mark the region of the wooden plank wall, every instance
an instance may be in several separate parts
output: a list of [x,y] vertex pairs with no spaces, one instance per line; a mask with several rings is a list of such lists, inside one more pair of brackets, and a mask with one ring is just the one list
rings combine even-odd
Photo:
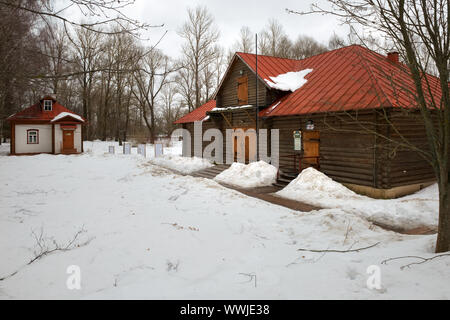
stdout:
[[[298,116],[278,117],[272,119],[272,128],[276,128],[280,130],[280,168],[293,168],[293,160],[283,157],[294,154],[294,147],[293,130],[306,130],[306,122],[313,119],[315,126],[314,130],[320,131],[320,170],[330,177],[339,182],[350,183],[367,186],[373,186],[380,185],[376,178],[381,176],[381,172],[376,171],[376,159],[374,151],[375,144],[375,140],[373,135],[366,133],[355,134],[355,125],[343,122],[333,117],[321,115],[312,115],[305,117]],[[363,116],[360,114],[359,119],[365,118],[372,121],[373,114],[367,114]],[[349,130],[353,132],[344,131]]]
[[[254,74],[240,58],[236,58],[236,59],[230,68],[217,95],[217,106],[224,107],[235,106],[239,105],[237,93],[237,81],[243,74],[248,76],[248,104],[252,105],[256,105],[256,79]],[[258,106],[266,106],[266,86],[260,81],[258,81]],[[241,69],[243,71],[242,75],[240,73]]]

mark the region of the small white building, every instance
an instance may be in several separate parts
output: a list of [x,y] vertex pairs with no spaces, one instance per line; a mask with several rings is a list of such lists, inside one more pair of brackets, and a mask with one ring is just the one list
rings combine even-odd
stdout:
[[10,155],[31,155],[43,153],[56,154],[75,154],[83,152],[83,143],[82,132],[85,119],[69,110],[60,104],[52,96],[46,96],[37,103],[11,116],[7,119],[10,123],[11,129],[11,140]]

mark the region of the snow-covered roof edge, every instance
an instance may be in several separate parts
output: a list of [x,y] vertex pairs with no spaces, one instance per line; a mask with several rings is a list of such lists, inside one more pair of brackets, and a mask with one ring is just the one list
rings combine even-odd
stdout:
[[72,113],[66,112],[61,112],[61,113],[54,117],[51,121],[52,122],[54,122],[64,118],[68,116],[73,118],[82,122],[85,122],[83,118],[78,115]]

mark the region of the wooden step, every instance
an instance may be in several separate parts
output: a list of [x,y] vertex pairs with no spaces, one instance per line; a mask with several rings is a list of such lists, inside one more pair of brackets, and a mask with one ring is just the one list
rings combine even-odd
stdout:
[[192,173],[191,175],[195,177],[201,177],[211,179],[215,178],[216,176],[222,172],[230,167],[230,165],[227,165],[224,164],[220,165],[216,165],[212,167]]

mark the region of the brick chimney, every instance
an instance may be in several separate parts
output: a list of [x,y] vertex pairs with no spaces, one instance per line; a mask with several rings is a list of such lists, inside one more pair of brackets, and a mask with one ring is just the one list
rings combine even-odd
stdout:
[[399,53],[394,51],[393,52],[389,52],[387,55],[387,59],[392,62],[395,63],[399,63]]

